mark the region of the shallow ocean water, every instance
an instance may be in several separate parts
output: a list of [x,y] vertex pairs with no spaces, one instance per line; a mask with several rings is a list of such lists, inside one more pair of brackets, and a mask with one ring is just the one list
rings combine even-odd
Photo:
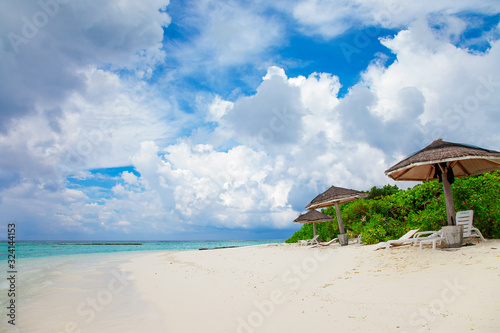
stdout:
[[[120,253],[104,254],[55,256],[21,259],[17,267],[16,282],[16,323],[15,327],[2,320],[0,326],[0,332],[56,332],[139,332],[146,327],[162,327],[162,318],[150,304],[143,300],[129,277],[120,270],[119,266],[128,261],[131,257],[140,256],[145,253]],[[2,291],[0,295],[1,305],[5,310],[8,300],[6,290],[9,286],[2,283]]]
[[[194,250],[202,248],[209,248],[235,246],[249,246],[254,245],[285,242],[282,240],[246,240],[226,241],[37,241],[33,242],[27,241],[19,241],[15,243],[16,258],[24,258],[54,256],[80,254],[103,253],[138,251],[161,251]],[[0,260],[7,260],[8,242],[0,242]],[[131,243],[139,244],[141,245],[126,245]],[[114,245],[103,245],[111,243]]]
[[[253,241],[168,242],[138,242],[143,245],[92,245],[88,242],[16,242],[15,284],[16,326],[8,324],[5,314],[0,322],[0,332],[60,333],[71,332],[75,333],[94,332],[155,332],[159,327],[163,327],[163,318],[153,306],[142,298],[130,277],[120,270],[120,266],[134,257],[139,257],[155,251],[170,251],[235,246],[246,246],[282,242],[282,240]],[[4,310],[13,297],[9,297],[10,282],[5,278],[0,281],[0,306]],[[0,265],[7,276],[7,244],[2,242]]]

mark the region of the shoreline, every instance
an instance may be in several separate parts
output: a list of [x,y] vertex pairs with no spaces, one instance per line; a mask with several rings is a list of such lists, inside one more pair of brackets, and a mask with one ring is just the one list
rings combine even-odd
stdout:
[[[153,330],[162,323],[162,316],[149,302],[145,301],[135,285],[126,272],[120,270],[119,266],[134,258],[141,258],[145,253],[122,253],[70,255],[20,259],[18,264],[16,306],[16,318],[14,326],[3,320],[0,324],[0,331],[5,332],[55,333],[100,332],[106,333],[133,332],[140,332],[143,328]],[[4,292],[0,299],[4,303]]]
[[[16,251],[17,259],[22,259],[63,256],[72,255],[98,254],[130,252],[194,250],[202,248],[227,247],[230,246],[249,246],[261,244],[267,244],[285,241],[283,240],[222,240],[220,241],[124,241],[120,242],[106,241],[88,241],[84,242],[80,241],[20,241],[16,242]],[[2,242],[0,248],[0,260],[7,260],[8,254],[7,248],[8,242]],[[135,245],[140,243],[142,245]]]
[[[78,257],[75,262],[75,256],[35,258],[19,271],[24,272],[18,286],[20,297],[16,327],[26,332],[98,332],[103,333],[126,332],[206,332],[229,333],[325,331],[401,332],[458,331],[499,332],[500,325],[500,240],[489,240],[458,249],[438,250],[406,246],[376,251],[371,246],[351,245],[342,248],[338,244],[313,249],[292,244],[279,243],[202,251],[197,250],[96,254]],[[4,321],[0,327],[7,327],[6,332],[14,332]]]

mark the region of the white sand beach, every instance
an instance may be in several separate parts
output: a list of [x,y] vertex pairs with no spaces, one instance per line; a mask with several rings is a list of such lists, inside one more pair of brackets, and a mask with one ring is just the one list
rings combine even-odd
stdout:
[[[500,240],[489,240],[475,245],[449,250],[434,250],[408,246],[376,251],[371,246],[351,245],[344,247],[337,245],[312,249],[292,244],[278,244],[200,251],[107,254],[79,257],[75,262],[75,256],[37,259],[23,268],[24,274],[38,277],[19,284],[20,297],[16,327],[0,324],[1,332],[46,333],[183,332],[243,333],[264,332],[500,332]],[[35,262],[37,271],[34,275],[29,272]]]
[[[125,272],[119,269],[120,265],[136,257],[145,256],[140,252],[123,252],[119,253],[84,255],[50,256],[41,258],[19,259],[18,264],[18,271],[16,285],[16,313],[15,326],[7,323],[4,319],[0,322],[0,333],[116,333],[133,332],[164,332],[155,330],[161,325],[163,316],[153,305],[146,301]],[[2,296],[6,295],[6,291],[2,288]]]
[[315,249],[290,244],[268,245],[241,248],[154,254],[135,259],[121,267],[130,273],[140,292],[146,300],[151,301],[164,316],[164,327],[157,332],[318,332],[322,331],[357,332],[500,332],[500,240],[490,240],[458,249],[436,250],[407,246],[374,252],[370,246],[350,245],[344,248],[337,245]]

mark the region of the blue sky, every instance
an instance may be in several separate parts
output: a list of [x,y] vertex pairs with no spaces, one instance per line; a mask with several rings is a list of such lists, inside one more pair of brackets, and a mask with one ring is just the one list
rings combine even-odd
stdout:
[[[1,2],[0,44],[0,230],[6,231],[7,223],[16,221],[19,240],[186,240],[287,238],[300,227],[292,222],[315,196],[333,185],[361,190],[392,183],[383,172],[408,154],[422,148],[438,138],[500,150],[500,24],[500,2],[491,0],[432,1],[380,0],[360,1],[322,0],[272,1],[131,1],[6,1]],[[397,183],[401,188],[413,184]]]

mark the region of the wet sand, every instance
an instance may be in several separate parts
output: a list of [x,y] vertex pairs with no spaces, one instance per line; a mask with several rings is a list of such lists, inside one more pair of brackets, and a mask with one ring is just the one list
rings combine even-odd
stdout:
[[23,259],[18,260],[16,311],[15,327],[4,320],[0,323],[0,332],[45,333],[66,333],[101,332],[105,333],[142,332],[154,332],[163,325],[163,317],[150,302],[143,299],[139,291],[126,272],[118,268],[122,264],[128,262],[133,258],[144,256],[144,253],[111,253],[106,254],[78,255]]

